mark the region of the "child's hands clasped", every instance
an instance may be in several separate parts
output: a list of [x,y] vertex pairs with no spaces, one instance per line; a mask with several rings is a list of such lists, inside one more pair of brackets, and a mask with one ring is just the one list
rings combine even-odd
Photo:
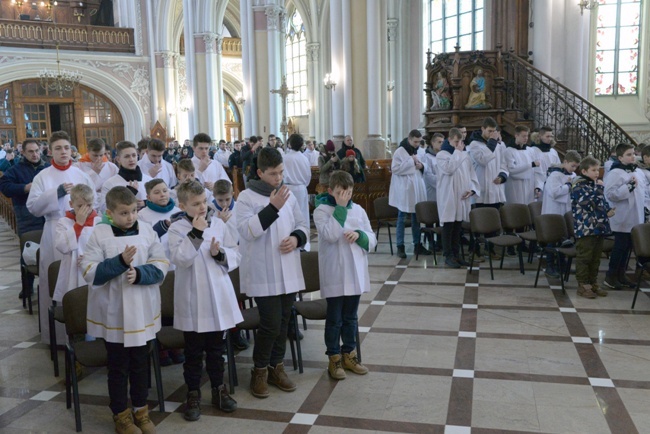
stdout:
[[134,246],[129,246],[127,245],[124,251],[121,255],[123,260],[125,264],[131,266],[133,260],[135,255],[137,252],[137,248]]
[[344,234],[344,238],[351,244],[355,243],[358,239],[359,237],[359,233],[355,231],[345,231]]
[[220,243],[213,237],[211,241],[210,249],[210,253],[212,256],[216,256],[219,254],[220,250]]
[[290,197],[290,192],[288,188],[284,185],[277,190],[272,191],[270,197],[270,202],[277,210],[281,209]]
[[289,236],[282,240],[279,247],[282,254],[286,254],[291,252],[295,250],[297,247],[298,242],[296,237],[294,236]]
[[137,276],[137,273],[134,267],[133,268],[132,264],[127,272],[127,282],[130,284],[134,284]]

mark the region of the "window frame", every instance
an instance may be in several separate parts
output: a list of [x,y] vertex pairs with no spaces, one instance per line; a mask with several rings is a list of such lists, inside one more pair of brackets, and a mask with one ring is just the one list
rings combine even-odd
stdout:
[[[466,51],[484,50],[486,29],[485,22],[485,15],[486,7],[485,0],[471,0],[471,7],[469,11],[461,12],[461,0],[455,0],[455,10],[453,14],[448,14],[447,10],[449,5],[447,0],[428,0],[428,11],[429,15],[427,20],[428,26],[428,49],[437,54],[445,52],[451,52],[454,50],[447,50],[446,45],[448,39],[455,39],[456,45],[460,45],[460,40],[462,36],[471,36],[471,47],[460,47]],[[470,33],[460,34],[461,22],[461,15],[466,15],[471,14],[471,19],[472,25]],[[456,35],[451,37],[447,37],[448,31],[447,26],[447,22],[451,17],[455,18],[455,23]],[[440,22],[442,29],[441,39],[433,39],[433,27],[434,22]],[[483,21],[481,30],[477,31],[477,12],[482,11]],[[433,12],[435,7],[442,7],[441,18],[433,20]],[[433,44],[439,42],[442,46],[442,51],[438,52],[433,50]],[[477,48],[477,34],[482,33],[482,46]],[[477,1],[481,1],[482,5],[477,9]]]
[[[309,81],[306,46],[307,42],[305,25],[301,15],[298,9],[294,9],[287,19],[285,41],[285,68],[288,88],[297,92],[288,95],[287,102],[287,117],[309,116],[309,95],[308,91]],[[300,29],[296,31],[296,29],[293,25],[293,18],[296,14],[300,17],[302,24]],[[298,69],[294,69],[294,65],[297,58]],[[301,75],[304,75],[304,80],[301,79]]]

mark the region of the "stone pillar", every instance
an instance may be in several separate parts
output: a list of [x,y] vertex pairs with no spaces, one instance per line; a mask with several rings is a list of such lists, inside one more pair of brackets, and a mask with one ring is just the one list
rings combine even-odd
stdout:
[[256,45],[254,12],[252,6],[252,0],[240,0],[240,17],[243,29],[246,33],[242,35],[242,67],[244,91],[242,92],[243,96],[246,100],[244,106],[243,138],[247,138],[256,133],[258,128],[257,103],[252,103],[257,100],[256,63]]
[[[266,70],[268,77],[268,86],[269,92],[273,89],[277,89],[281,86],[282,78],[282,66],[284,62],[280,43],[282,34],[281,25],[284,20],[282,18],[284,7],[275,4],[266,6],[265,13],[267,20],[267,46],[268,64]],[[280,126],[282,119],[282,98],[277,95],[270,95],[269,104],[269,132],[280,137]]]
[[322,136],[320,125],[321,107],[321,101],[319,91],[322,86],[322,82],[320,78],[320,43],[315,42],[306,44],[307,58],[308,63],[307,67],[308,71],[308,85],[310,106],[309,121],[309,127],[310,139],[314,140],[317,137],[321,138]]
[[395,103],[395,98],[398,93],[399,82],[397,78],[398,71],[397,64],[397,48],[396,44],[398,32],[399,19],[395,18],[388,18],[387,22],[388,44],[388,79],[393,88],[388,94],[387,113],[387,120],[386,125],[388,126],[387,139],[392,150],[394,144],[397,142],[398,122],[399,117],[397,112],[398,108]]
[[197,86],[196,74],[195,53],[194,26],[194,10],[191,0],[183,0],[184,37],[185,45],[186,75],[188,112],[189,134],[191,137],[199,132],[199,125],[196,108]]
[[[352,65],[352,46],[353,38],[351,28],[351,5],[350,0],[341,0],[342,24],[343,54],[343,69],[341,77],[341,90],[343,91],[344,121],[344,134],[353,134],[354,130],[354,121],[352,116],[353,112],[352,81],[353,72]],[[373,3],[377,0],[371,0],[370,3]]]
[[177,123],[176,114],[178,110],[176,99],[175,72],[175,64],[179,54],[171,51],[166,51],[159,54],[164,64],[163,65],[164,99],[165,103],[164,111],[165,115],[165,126],[167,130],[167,133],[170,137],[177,129]]
[[345,65],[343,48],[344,42],[342,32],[342,0],[330,0],[330,18],[331,42],[330,46],[331,60],[331,69],[329,72],[334,80],[338,83],[335,88],[328,91],[330,93],[332,102],[331,107],[332,109],[331,114],[333,139],[340,143],[343,139],[345,134],[345,129],[344,120],[345,116],[343,95],[344,89],[341,79]]
[[[201,89],[200,96],[197,101],[201,106],[205,105],[205,111],[204,115],[200,117],[200,130],[209,134],[214,140],[218,140],[222,137],[223,121],[223,106],[220,102],[222,99],[222,86],[219,55],[216,53],[220,51],[220,37],[215,33],[208,32],[197,36],[197,46],[196,51],[197,65],[197,76],[203,75],[201,82],[205,83],[205,89]],[[201,73],[198,73],[199,63],[205,63]]]
[[381,116],[382,108],[382,94],[386,91],[382,79],[383,75],[380,66],[382,65],[381,58],[381,3],[377,1],[369,1],[367,4],[367,64],[368,72],[367,77],[368,95],[367,99],[368,107],[367,111],[368,119],[368,134],[366,139],[364,140],[362,152],[369,159],[380,159],[385,158],[385,149],[381,126],[382,120]]

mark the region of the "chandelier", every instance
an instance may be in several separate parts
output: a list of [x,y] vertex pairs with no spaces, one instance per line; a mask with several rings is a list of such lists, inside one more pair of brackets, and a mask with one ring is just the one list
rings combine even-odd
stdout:
[[39,72],[40,83],[43,88],[49,91],[58,91],[59,97],[63,97],[64,92],[70,92],[77,86],[78,86],[83,77],[82,74],[77,71],[74,72],[66,70],[61,70],[59,55],[59,46],[57,43],[56,47],[57,57],[56,61],[57,65],[57,69],[56,71],[45,68]]

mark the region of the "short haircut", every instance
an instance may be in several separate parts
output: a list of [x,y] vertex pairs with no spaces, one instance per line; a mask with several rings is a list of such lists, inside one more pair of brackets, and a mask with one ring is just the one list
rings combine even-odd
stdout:
[[582,174],[582,171],[587,170],[592,167],[596,166],[600,167],[601,163],[600,161],[592,156],[587,156],[580,161],[578,169],[580,174]]
[[465,128],[465,126],[461,124],[459,124],[454,127],[455,128],[459,130],[463,128]]
[[72,187],[70,193],[70,197],[71,201],[75,201],[80,199],[92,206],[94,202],[95,196],[93,189],[89,186],[85,184],[77,184]]
[[580,163],[582,159],[581,155],[576,151],[574,150],[568,150],[565,155],[564,160],[565,162]]
[[268,169],[276,167],[283,163],[283,159],[281,154],[277,149],[269,147],[264,147],[260,152],[257,158],[257,168],[263,172],[264,172]]
[[23,150],[25,149],[27,145],[32,144],[34,144],[38,146],[40,150],[40,144],[37,139],[29,138],[27,139],[26,139],[22,142],[22,146]]
[[523,125],[517,125],[515,128],[515,134],[518,134],[524,132],[530,132],[530,130],[527,126]]
[[71,139],[69,134],[67,132],[63,131],[56,131],[51,134],[49,138],[49,144],[52,144],[57,141],[61,140],[65,140],[71,143]]
[[[642,158],[646,156],[650,156],[650,146],[646,146],[642,149],[641,154],[641,156]],[[23,147],[24,149],[24,144]]]
[[249,140],[250,143],[253,144],[257,143],[258,139],[257,140],[257,136],[251,136]]
[[411,138],[421,138],[422,136],[421,132],[419,130],[415,129],[414,129],[410,131],[408,137]]
[[539,134],[542,135],[546,133],[547,132],[551,132],[553,131],[551,127],[547,126],[543,126],[539,128]]
[[193,172],[195,172],[195,167],[191,159],[182,159],[178,162],[176,166],[178,171]]
[[241,143],[241,141],[239,140],[235,140],[233,144],[235,145]]
[[290,136],[288,140],[288,144],[291,149],[295,151],[299,151],[303,146],[304,144],[304,138],[299,134],[295,134],[295,133]]
[[482,128],[497,128],[498,126],[496,121],[491,117],[487,117],[483,120],[482,124]]
[[155,151],[164,152],[166,148],[165,144],[162,140],[153,138],[155,139],[150,140],[147,146],[147,150],[151,150]]
[[449,139],[461,138],[462,140],[462,133],[459,128],[461,127],[456,127],[458,128],[451,128],[448,135]]
[[340,170],[335,170],[330,175],[329,182],[329,186],[333,191],[336,187],[340,187],[345,190],[354,187],[354,180],[349,172]]
[[136,145],[132,142],[128,141],[121,141],[116,144],[116,149],[118,156],[122,151],[131,148],[138,150],[137,149]]
[[137,199],[130,189],[126,187],[122,186],[118,186],[112,188],[106,195],[105,200],[107,209],[113,211],[120,205],[126,205],[128,206],[137,203]]
[[101,149],[105,149],[106,145],[103,139],[99,138],[93,138],[88,142],[87,147],[88,151],[91,152],[99,152],[103,150]]
[[205,133],[199,133],[194,136],[192,146],[195,147],[200,143],[206,143],[210,144],[212,141],[211,137],[207,134]]
[[616,146],[615,151],[616,149],[616,156],[619,157],[623,156],[625,152],[629,150],[630,149],[634,149],[634,145],[627,143],[621,143]]
[[268,137],[269,141],[271,138],[275,138],[277,137],[273,134],[269,134]]
[[433,139],[435,139],[440,138],[444,140],[445,137],[444,136],[442,133],[435,133],[431,136],[431,140],[429,141],[433,141]]
[[152,140],[148,137],[144,137],[146,138],[142,138],[137,144],[137,150],[139,151],[143,150],[148,149],[149,144],[151,141]]
[[646,148],[648,145],[645,143],[639,143],[636,148],[635,151],[641,153],[645,147]]
[[222,195],[231,194],[233,191],[233,187],[232,185],[229,181],[221,179],[214,183],[213,189],[213,193],[214,197]]
[[155,178],[145,183],[145,188],[147,196],[157,185],[161,184],[165,184],[164,180],[163,180],[159,178]]
[[179,203],[186,204],[193,196],[197,196],[206,192],[204,187],[199,181],[193,180],[180,184],[177,188],[177,196]]

